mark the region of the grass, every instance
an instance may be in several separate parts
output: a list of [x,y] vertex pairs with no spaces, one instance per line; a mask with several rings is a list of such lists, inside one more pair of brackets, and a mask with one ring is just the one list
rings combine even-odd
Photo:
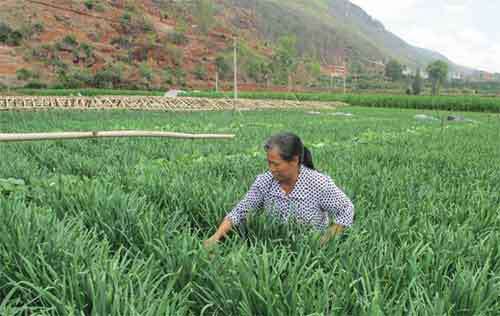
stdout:
[[24,88],[20,89],[11,90],[21,95],[34,96],[79,96],[77,95],[86,96],[105,96],[110,95],[133,96],[163,96],[165,92],[159,91],[136,90],[114,89],[99,89],[95,88],[79,89],[27,89]]

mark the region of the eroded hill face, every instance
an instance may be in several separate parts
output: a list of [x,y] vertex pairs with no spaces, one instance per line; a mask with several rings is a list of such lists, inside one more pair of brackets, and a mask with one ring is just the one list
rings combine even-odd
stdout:
[[100,71],[108,69],[111,74],[103,74],[104,79],[113,79],[111,75],[120,72],[124,82],[130,83],[136,81],[140,85],[159,85],[168,81],[173,85],[208,80],[214,76],[216,56],[232,46],[232,33],[224,16],[232,14],[231,10],[221,10],[212,5],[205,14],[209,21],[200,21],[204,18],[197,14],[195,5],[186,5],[180,6],[171,1],[70,1],[66,0],[50,1],[22,1],[8,0],[1,5],[0,22],[15,32],[21,32],[23,37],[18,43],[6,42],[0,43],[0,68],[1,80],[4,84],[15,85],[23,84],[26,80],[17,80],[16,72],[24,68],[44,82],[54,82],[63,80],[65,75],[80,73],[81,77],[94,76]]
[[58,84],[70,87],[90,86],[103,87],[129,87],[150,88],[187,86],[205,88],[214,86],[217,68],[220,81],[230,82],[232,78],[232,58],[233,34],[239,37],[239,80],[251,89],[253,84],[315,86],[321,74],[329,76],[333,64],[343,64],[346,59],[357,72],[379,71],[378,66],[385,60],[399,57],[400,61],[412,65],[425,65],[434,55],[411,46],[387,31],[383,25],[346,0],[189,0],[146,0],[142,1],[122,0],[3,0],[0,15],[0,84],[17,86],[29,83]]

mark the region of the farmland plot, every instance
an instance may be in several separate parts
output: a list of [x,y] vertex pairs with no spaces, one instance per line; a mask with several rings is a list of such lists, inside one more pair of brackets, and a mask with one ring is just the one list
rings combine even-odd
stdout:
[[[500,119],[498,115],[469,113],[464,114],[470,121],[452,123],[439,119],[447,113],[349,107],[341,109],[353,115],[334,115],[326,109],[310,115],[303,110],[275,111],[171,113],[110,111],[106,112],[0,112],[0,132],[19,132],[136,129],[187,132],[236,133],[236,139],[227,141],[143,139],[116,139],[0,144],[0,315],[391,315],[496,315],[500,309],[500,148]],[[257,212],[241,230],[210,252],[203,249],[201,242],[211,235],[223,217],[245,193],[257,174],[267,170],[262,144],[268,135],[289,129],[300,135],[311,150],[318,170],[330,175],[352,200],[356,208],[356,222],[344,236],[334,239],[325,248],[319,245],[319,234],[294,224],[281,225]],[[417,113],[439,118],[427,121],[415,120]]]

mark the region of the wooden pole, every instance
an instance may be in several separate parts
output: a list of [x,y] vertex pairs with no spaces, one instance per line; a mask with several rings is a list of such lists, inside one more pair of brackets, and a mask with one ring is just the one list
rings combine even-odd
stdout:
[[231,139],[236,136],[233,134],[194,134],[170,132],[152,131],[101,131],[79,132],[64,132],[42,133],[0,133],[0,142],[31,141],[54,140],[79,139],[102,138],[137,137],[155,137],[166,138],[189,139]]

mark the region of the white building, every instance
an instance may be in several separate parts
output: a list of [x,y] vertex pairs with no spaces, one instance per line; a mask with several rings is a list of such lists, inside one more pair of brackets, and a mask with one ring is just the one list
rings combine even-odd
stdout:
[[458,72],[453,72],[449,74],[449,78],[453,80],[460,80],[464,79],[464,75],[462,73]]
[[402,72],[404,76],[415,76],[416,74],[416,72],[410,68],[406,66],[404,67]]

